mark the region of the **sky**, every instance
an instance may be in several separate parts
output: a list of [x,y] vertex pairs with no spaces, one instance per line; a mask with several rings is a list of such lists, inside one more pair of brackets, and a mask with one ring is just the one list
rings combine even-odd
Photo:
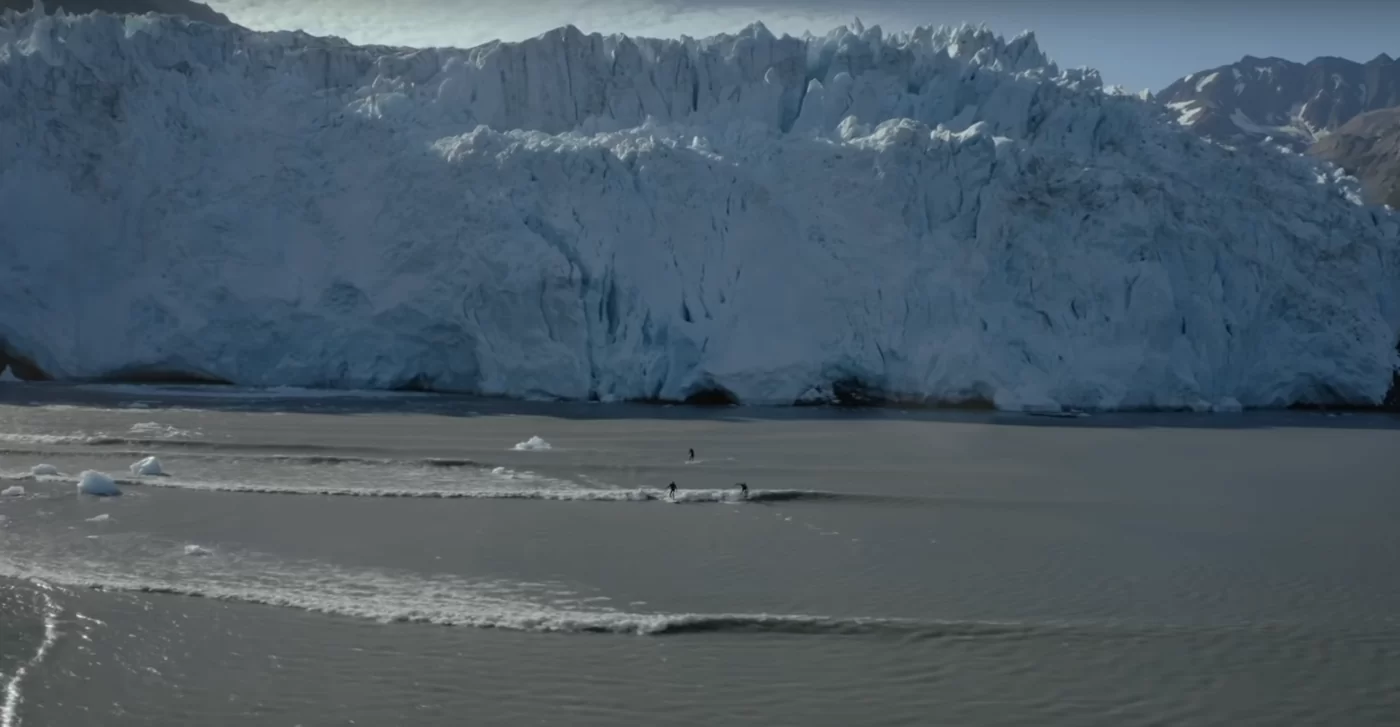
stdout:
[[204,0],[237,23],[259,30],[298,29],[319,35],[337,35],[352,42],[412,46],[474,46],[494,39],[521,40],[570,23],[585,31],[665,37],[703,36],[736,31],[758,19],[776,33],[824,33],[857,17],[867,26],[878,25],[887,31],[907,30],[920,25],[983,24],[1008,38],[1025,29],[1034,30],[1042,48],[1062,67],[1088,66],[1099,70],[1107,84],[1157,91],[1183,75],[1237,61],[1244,55],[1306,61],[1325,54],[1366,61],[1383,52],[1400,58],[1400,0],[864,0],[317,0]]

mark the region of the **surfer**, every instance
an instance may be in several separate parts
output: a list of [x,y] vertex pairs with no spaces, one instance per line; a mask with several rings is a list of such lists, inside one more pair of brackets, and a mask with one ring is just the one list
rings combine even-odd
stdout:
[[695,451],[692,447],[690,450],[689,448],[689,454],[688,461],[694,461],[695,459]]
[[671,482],[668,488],[668,498],[674,499],[677,487],[675,483]]
[[741,489],[742,497],[747,500],[748,497],[748,492],[749,492],[747,484],[742,482],[735,485]]

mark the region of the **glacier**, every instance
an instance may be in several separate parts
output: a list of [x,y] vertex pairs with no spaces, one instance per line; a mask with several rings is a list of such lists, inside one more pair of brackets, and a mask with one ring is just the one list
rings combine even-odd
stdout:
[[1392,211],[1360,205],[1355,181],[1294,154],[1213,144],[1177,127],[1163,107],[1106,88],[1094,70],[1058,68],[1028,32],[1007,40],[982,27],[923,27],[897,34],[853,24],[822,36],[778,37],[759,24],[715,38],[644,39],[560,29],[526,41],[459,49],[365,47],[297,32],[259,32],[155,16],[23,12],[0,17],[0,362],[22,377],[75,380],[183,377],[248,385],[436,390],[531,398],[787,404],[855,400],[1081,409],[1281,407],[1300,403],[1380,405],[1400,365],[1400,225]]

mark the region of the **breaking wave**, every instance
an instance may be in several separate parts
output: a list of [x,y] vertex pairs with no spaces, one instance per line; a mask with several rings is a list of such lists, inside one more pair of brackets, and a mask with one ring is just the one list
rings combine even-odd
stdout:
[[337,448],[319,445],[275,443],[277,442],[255,443],[220,442],[198,439],[181,439],[82,433],[65,434],[0,432],[0,442],[24,445],[65,445],[154,447],[192,449],[212,449],[234,451],[277,451],[281,450],[304,451],[330,451]]
[[885,635],[924,638],[971,638],[1019,636],[1034,633],[1037,629],[1035,625],[984,621],[945,621],[906,619],[763,614],[681,614],[663,617],[649,633],[659,635],[719,633],[756,633],[814,635]]
[[127,577],[77,576],[52,572],[43,574],[45,580],[73,588],[168,595],[280,607],[386,622],[537,632],[662,636],[709,634],[770,634],[887,637],[934,639],[1002,638],[1032,635],[1046,627],[1009,622],[936,620],[759,613],[642,613],[603,609],[590,609],[535,603],[494,590],[495,586],[473,587],[463,592],[454,604],[441,587],[415,597],[422,589],[407,583],[395,584],[403,590],[391,589],[389,583],[327,583],[325,576],[316,576],[318,588],[314,590],[288,585],[255,587],[184,580],[142,582]]
[[[232,450],[238,453],[182,451],[177,455],[182,459],[255,461],[273,463],[287,463],[311,465],[338,465],[343,464],[393,466],[412,466],[442,468],[477,468],[488,467],[487,463],[465,458],[432,458],[402,459],[316,454],[286,454],[268,453],[264,450],[279,448],[279,445],[234,445],[184,441],[172,441],[143,442],[154,449],[169,446],[182,449],[204,446],[211,449]],[[0,455],[26,456],[71,455],[75,452],[40,449],[0,447]],[[124,444],[136,446],[143,445],[142,441],[129,440],[109,441],[115,438],[73,437],[86,440],[78,442],[35,441],[36,444]],[[152,449],[105,449],[99,453],[104,456],[142,458],[150,455]],[[306,447],[298,445],[287,449],[332,449],[326,448]],[[15,441],[4,439],[8,435],[0,434],[0,441]],[[58,435],[38,435],[54,437]]]
[[[154,476],[150,477],[113,477],[114,483],[124,487],[136,486],[221,492],[285,495],[449,499],[498,499],[608,502],[637,502],[660,501],[677,504],[772,502],[804,500],[867,500],[873,497],[814,490],[751,490],[747,497],[732,489],[680,490],[673,498],[663,489],[593,489],[570,487],[402,487],[330,486],[310,484],[268,484],[252,482],[185,480]],[[71,477],[18,473],[0,476],[0,480],[42,482],[68,481]]]

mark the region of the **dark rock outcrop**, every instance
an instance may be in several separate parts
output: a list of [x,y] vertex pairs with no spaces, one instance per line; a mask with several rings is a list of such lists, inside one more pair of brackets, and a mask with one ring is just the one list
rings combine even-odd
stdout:
[[1365,192],[1367,202],[1373,204],[1386,204],[1400,210],[1400,107],[1367,112],[1354,118],[1312,146],[1309,151],[1317,157],[1333,163],[1359,179]]
[[1256,142],[1268,137],[1301,153],[1322,137],[1365,112],[1400,106],[1400,63],[1384,54],[1364,63],[1333,57],[1321,57],[1304,64],[1281,59],[1246,56],[1236,63],[1188,75],[1162,90],[1156,98],[1176,114],[1178,122],[1202,135],[1227,143]]

